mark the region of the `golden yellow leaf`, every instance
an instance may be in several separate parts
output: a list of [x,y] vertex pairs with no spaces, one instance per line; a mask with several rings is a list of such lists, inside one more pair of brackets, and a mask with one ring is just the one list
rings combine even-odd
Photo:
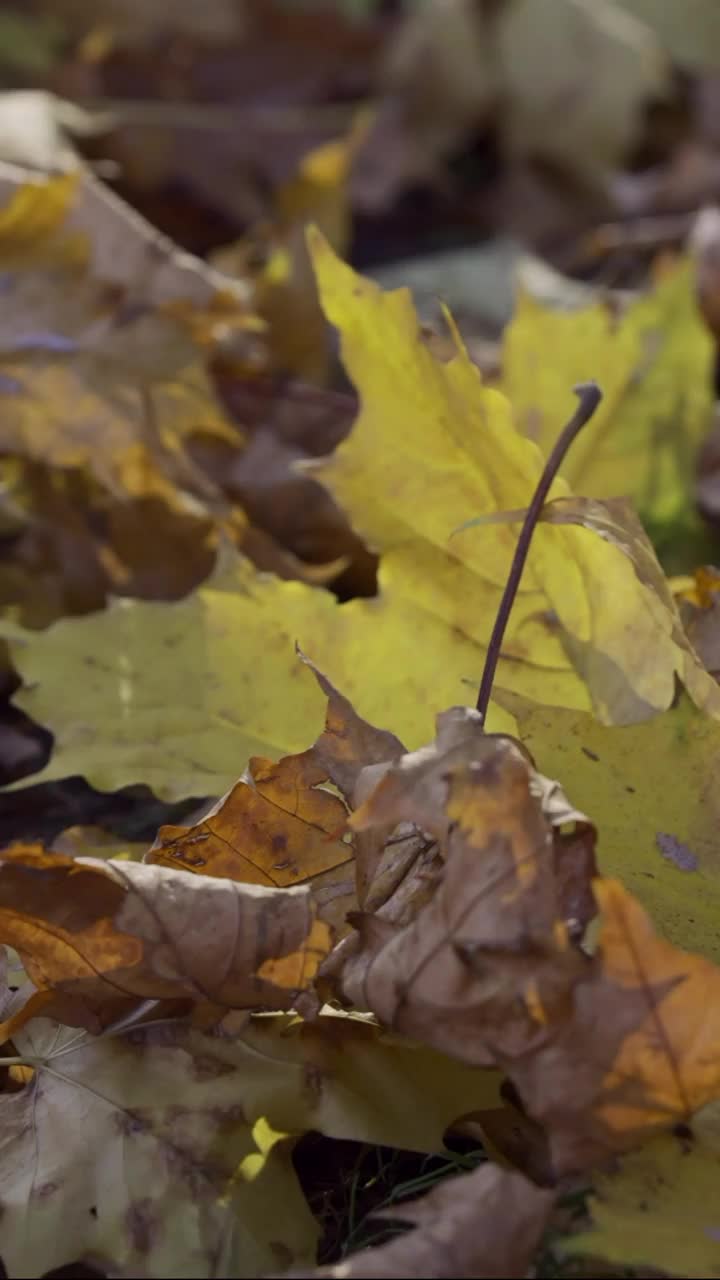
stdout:
[[712,407],[713,339],[701,317],[696,298],[693,265],[686,260],[662,277],[648,294],[616,311],[602,301],[580,309],[559,310],[521,291],[504,339],[502,387],[511,402],[517,428],[547,453],[557,436],[558,424],[570,412],[572,385],[592,375],[603,389],[604,398],[597,413],[577,439],[562,468],[570,486],[583,496],[599,498],[631,496],[644,520],[657,527],[683,516],[692,500],[696,451],[708,430]]
[[498,693],[504,707],[515,716],[516,732],[544,775],[560,778],[576,805],[592,815],[598,830],[598,854],[603,873],[620,879],[649,912],[668,941],[720,963],[720,941],[717,924],[720,907],[720,796],[716,782],[720,768],[720,725],[694,707],[687,696],[680,696],[671,710],[641,725],[617,727],[601,725],[589,715],[528,703],[514,696]]
[[720,1215],[715,1192],[720,1178],[720,1152],[716,1143],[707,1143],[701,1133],[687,1132],[676,1135],[662,1134],[639,1150],[626,1155],[610,1172],[593,1176],[593,1192],[587,1205],[592,1225],[588,1230],[560,1241],[561,1253],[588,1255],[628,1268],[653,1268],[660,1272],[702,1278],[720,1275]]
[[[452,534],[464,520],[526,505],[543,463],[536,445],[516,433],[508,400],[485,386],[459,341],[455,358],[443,364],[424,346],[407,292],[386,295],[344,266],[317,237],[315,251],[325,309],[343,332],[343,355],[363,402],[353,433],[319,471],[372,546],[381,551],[378,597],[339,604],[325,591],[259,576],[237,557],[221,588],[216,579],[171,609],[123,603],[106,615],[55,627],[51,644],[19,630],[3,629],[25,686],[17,702],[55,735],[55,753],[41,779],[82,773],[103,790],[144,779],[166,796],[222,794],[233,784],[250,756],[302,751],[321,720],[321,700],[303,677],[291,650],[297,640],[367,720],[393,730],[412,748],[426,740],[437,708],[470,702],[482,672],[489,637],[517,541],[516,530],[503,522]],[[542,524],[536,537],[499,665],[497,684],[548,704],[595,710],[603,718],[623,723],[644,718],[670,705],[679,673],[698,703],[717,712],[720,692],[688,644],[651,548],[636,530],[631,555],[617,528],[611,540],[594,527]],[[513,719],[495,703],[488,724],[508,728]],[[554,495],[568,494],[563,480],[555,481]]]
[[[399,620],[408,605],[436,618],[477,646],[479,668],[515,547],[517,533],[503,524],[461,529],[476,517],[526,506],[542,469],[539,447],[514,429],[512,405],[502,394],[486,387],[457,335],[454,359],[440,363],[420,341],[418,323],[407,289],[387,294],[343,264],[316,230],[309,238],[325,313],[340,331],[343,361],[361,397],[361,410],[352,432],[318,472],[373,549],[382,552],[381,604]],[[676,674],[700,666],[678,634],[673,603],[659,600],[653,586],[638,578],[630,558],[619,548],[581,528],[541,526],[537,529],[503,649],[508,664],[497,683],[524,690],[539,701],[582,704],[584,691],[569,680],[560,696],[548,683],[560,673],[571,675],[566,646],[595,654],[595,669],[587,671],[595,708],[602,718],[623,722],[644,717],[671,704]],[[720,711],[716,688],[700,668],[696,695]],[[569,494],[564,480],[555,480],[550,498]],[[564,408],[554,428],[557,433],[567,413]],[[596,373],[589,356],[585,376]],[[568,392],[578,379],[576,373],[567,382]]]
[[312,878],[332,868],[352,861],[352,851],[342,840],[347,811],[340,798],[318,785],[327,781],[327,774],[308,753],[287,757],[276,763],[255,757],[250,760],[248,781],[240,780],[200,822],[191,827],[162,826],[146,862],[265,886],[282,887]]

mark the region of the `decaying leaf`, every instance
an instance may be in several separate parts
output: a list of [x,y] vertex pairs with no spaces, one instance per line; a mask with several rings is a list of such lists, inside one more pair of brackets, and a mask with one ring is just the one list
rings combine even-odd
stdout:
[[[199,292],[209,316],[221,277],[204,278],[198,270],[188,271],[172,246],[121,211],[95,223],[93,201],[108,202],[100,187],[82,187],[79,175],[70,174],[55,178],[29,181],[17,189],[0,215],[0,259],[7,274],[8,302],[0,345],[3,350],[3,451],[59,467],[87,467],[100,485],[125,496],[161,496],[171,500],[175,487],[203,489],[181,447],[187,435],[200,430],[235,436],[212,393],[201,354],[178,320],[159,310],[159,302],[188,301]],[[104,423],[100,437],[96,429],[97,421]],[[84,216],[72,219],[78,206]]]
[[[539,787],[531,793],[531,767],[519,748],[508,739],[484,735],[478,715],[458,708],[439,716],[437,744],[406,757],[388,771],[350,821],[356,830],[413,821],[440,841],[441,862],[425,892],[401,921],[393,920],[392,901],[377,914],[390,927],[377,931],[373,918],[359,917],[355,950],[349,952],[340,981],[345,997],[359,1008],[366,1004],[384,1024],[427,1043],[443,1044],[465,1060],[482,1064],[523,1051],[535,1030],[533,1007],[561,1004],[584,970],[584,959],[570,944],[567,931],[581,924],[572,914],[584,898],[576,883],[565,902],[561,855],[555,846],[550,823],[543,813]],[[583,863],[586,896],[593,865],[591,855]],[[582,817],[567,810],[569,820]]]
[[[42,626],[63,613],[86,613],[103,607],[109,593],[167,599],[184,595],[210,573],[221,539],[241,545],[257,566],[283,577],[323,581],[338,572],[337,547],[329,552],[330,568],[308,568],[274,541],[271,529],[251,529],[233,494],[204,468],[201,444],[223,448],[226,472],[241,449],[242,437],[217,396],[209,365],[214,358],[238,376],[263,363],[262,322],[251,309],[251,288],[245,279],[233,279],[182,253],[83,170],[52,177],[0,165],[0,193],[7,197],[0,215],[0,263],[5,271],[8,302],[0,332],[4,374],[2,386],[3,501],[13,532],[0,582],[0,601],[14,606],[25,625]],[[278,476],[265,478],[265,494],[255,507],[268,506],[268,492],[278,485]]]
[[408,1223],[412,1230],[380,1247],[365,1249],[349,1256],[341,1263],[305,1273],[293,1268],[287,1274],[291,1276],[333,1277],[342,1280],[364,1277],[381,1280],[411,1276],[448,1278],[524,1277],[553,1205],[553,1193],[539,1188],[519,1174],[485,1164],[475,1172],[441,1183],[421,1198],[378,1213],[378,1217]]
[[201,1034],[180,1023],[138,1028],[122,1036],[95,1038],[69,1031],[41,1018],[14,1036],[17,1053],[36,1062],[35,1075],[22,1094],[0,1097],[3,1119],[0,1143],[0,1184],[5,1211],[0,1227],[0,1251],[10,1274],[29,1277],[80,1258],[158,1278],[177,1273],[201,1277],[216,1274],[253,1276],[311,1260],[318,1231],[298,1187],[284,1137],[314,1129],[332,1136],[432,1151],[442,1149],[442,1133],[460,1108],[497,1098],[498,1080],[494,1073],[478,1073],[429,1050],[389,1041],[366,1021],[330,1014],[311,1026],[298,1019],[263,1017],[251,1021],[236,1036]]
[[[26,1278],[78,1260],[158,1278],[177,1272],[202,1278],[217,1270],[249,1277],[291,1260],[312,1258],[317,1230],[296,1181],[285,1136],[246,1103],[242,1071],[213,1057],[211,1045],[180,1030],[157,1027],[123,1039],[93,1040],[41,1018],[15,1037],[18,1053],[39,1061],[32,1079],[21,1095],[0,1097],[3,1121],[0,1142],[0,1185],[5,1213],[0,1229],[0,1251],[11,1274]],[[278,1200],[284,1205],[281,1220],[270,1208]]]
[[[481,1065],[497,1065],[509,1074],[529,1114],[546,1129],[551,1157],[558,1171],[589,1166],[609,1151],[627,1149],[654,1131],[684,1121],[720,1091],[720,1070],[712,1047],[720,1034],[720,970],[703,958],[680,950],[656,934],[643,908],[618,881],[595,879],[592,888],[602,917],[597,947],[592,956],[572,942],[572,926],[552,830],[542,808],[541,789],[526,758],[511,740],[483,735],[477,716],[458,710],[439,716],[437,743],[392,765],[350,820],[355,828],[413,820],[439,840],[442,860],[424,897],[416,901],[409,917],[397,921],[387,909],[356,919],[357,937],[346,940],[344,966],[337,980],[346,999],[357,1007],[369,1007],[385,1025]],[[589,896],[592,863],[586,861],[584,891]],[[557,812],[577,820],[583,818],[562,803]],[[590,911],[574,934],[580,937]]]
[[715,1050],[720,1032],[720,970],[702,957],[679,950],[656,933],[646,912],[619,881],[598,879],[594,886],[600,912],[598,948],[587,976],[576,985],[566,1020],[550,1026],[546,1042],[514,1064],[510,1072],[528,1111],[546,1127],[553,1159],[559,1169],[587,1167],[601,1160],[606,1152],[629,1150],[657,1131],[688,1123],[694,1113],[720,1093],[720,1067]]
[[308,890],[299,886],[280,892],[123,860],[77,859],[45,852],[40,846],[15,846],[0,854],[0,939],[18,951],[30,978],[39,989],[52,989],[76,999],[85,1011],[104,1012],[130,1000],[189,998],[235,1008],[289,1008],[310,982],[331,944],[329,927],[318,919]]
[[[275,762],[252,757],[245,776],[193,827],[162,827],[145,861],[246,883],[278,887],[301,883],[309,885],[322,918],[331,922],[337,934],[346,931],[345,914],[364,904],[382,852],[383,838],[356,835],[353,840],[345,830],[348,808],[357,802],[357,791],[365,770],[391,762],[402,754],[403,746],[391,733],[376,729],[358,717],[350,703],[315,669],[316,679],[328,699],[325,730],[311,749]],[[340,791],[345,802],[327,786],[328,782]]]

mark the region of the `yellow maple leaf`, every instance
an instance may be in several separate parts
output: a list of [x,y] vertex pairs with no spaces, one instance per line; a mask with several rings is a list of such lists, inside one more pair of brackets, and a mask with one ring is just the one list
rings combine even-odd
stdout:
[[[462,530],[451,540],[452,531],[476,517],[527,506],[542,466],[539,446],[515,431],[511,404],[503,394],[487,387],[455,332],[456,355],[443,364],[420,341],[418,322],[408,289],[386,294],[341,262],[316,230],[310,240],[324,311],[340,332],[343,359],[362,401],[353,431],[318,472],[371,546],[382,554],[381,582],[388,607],[411,604],[458,630],[481,650],[486,646],[516,545],[517,529],[502,524]],[[582,528],[541,526],[536,533],[503,648],[508,665],[497,683],[533,687],[538,701],[554,701],[543,686],[547,672],[569,671],[568,646],[582,670],[582,651],[601,655],[603,669],[588,673],[595,710],[605,719],[627,722],[668,706],[673,696],[675,671],[693,684],[695,697],[718,710],[717,692],[681,638],[672,606],[635,573],[631,559],[620,548]],[[567,496],[568,485],[558,477],[549,497]],[[570,695],[577,706],[582,697],[577,688]],[[586,376],[594,372],[589,352]]]
[[[367,720],[394,731],[412,749],[427,740],[437,708],[472,702],[482,672],[488,641],[516,544],[517,530],[501,522],[451,535],[464,520],[526,505],[542,467],[540,449],[516,431],[507,398],[485,386],[458,338],[455,358],[444,364],[424,346],[407,290],[387,295],[343,265],[316,235],[313,247],[326,314],[342,330],[344,358],[363,405],[351,435],[319,471],[371,545],[382,553],[378,597],[341,604],[323,590],[259,575],[240,557],[195,594],[172,606],[125,602],[87,620],[60,622],[46,638],[4,627],[24,687],[16,701],[55,735],[55,751],[41,779],[81,774],[105,790],[143,780],[165,796],[220,794],[235,782],[249,756],[301,751],[322,725],[322,699],[292,652],[296,640]],[[673,600],[641,530],[625,540],[620,514],[599,537],[600,520],[589,527],[543,524],[538,529],[499,665],[497,685],[547,704],[589,710],[618,723],[644,719],[670,705],[679,673],[697,704],[717,714],[720,692],[686,642]],[[488,721],[490,728],[513,727],[512,716],[495,703]],[[567,496],[567,485],[558,478],[551,495]]]
[[522,291],[504,338],[502,387],[510,399],[518,429],[548,453],[557,434],[558,422],[567,416],[573,384],[591,375],[601,384],[605,397],[596,415],[576,441],[563,469],[569,483],[581,494],[601,498],[627,495],[633,499],[646,522],[663,525],[686,513],[691,496],[697,447],[707,432],[712,409],[713,339],[700,314],[696,299],[692,264],[685,262],[670,270],[648,294],[629,304],[620,314],[604,301],[574,310],[558,310]]
[[698,1276],[717,1274],[720,1253],[720,1223],[714,1191],[720,1176],[720,1144],[717,1131],[718,1103],[712,1103],[692,1119],[691,1133],[662,1134],[593,1177],[594,1193],[588,1204],[591,1228],[562,1241],[563,1252],[604,1258],[627,1267],[653,1267],[664,1273]]

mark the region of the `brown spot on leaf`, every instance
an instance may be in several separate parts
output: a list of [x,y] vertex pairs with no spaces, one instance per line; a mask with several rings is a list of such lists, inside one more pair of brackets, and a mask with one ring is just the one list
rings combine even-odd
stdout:
[[114,1118],[114,1122],[122,1135],[127,1136],[135,1135],[146,1132],[149,1128],[146,1122],[137,1112],[129,1111],[118,1111]]
[[33,1198],[40,1200],[48,1198],[58,1191],[58,1184],[53,1181],[49,1181],[36,1185],[33,1189]]
[[150,1199],[147,1198],[133,1202],[125,1216],[125,1225],[135,1250],[144,1256],[150,1253],[158,1232],[159,1222]]
[[595,762],[599,762],[599,756],[594,752],[590,749],[582,745],[581,748],[582,752],[590,759]]
[[283,1241],[269,1241],[269,1245],[277,1262],[278,1267],[284,1270],[288,1269],[295,1260],[291,1251]]
[[233,1072],[234,1067],[209,1054],[203,1055],[194,1055],[192,1059],[192,1066],[194,1078],[199,1081],[211,1080]]
[[243,1108],[239,1103],[231,1106],[212,1108],[209,1113],[215,1125],[221,1130],[225,1125],[229,1128],[248,1121]]

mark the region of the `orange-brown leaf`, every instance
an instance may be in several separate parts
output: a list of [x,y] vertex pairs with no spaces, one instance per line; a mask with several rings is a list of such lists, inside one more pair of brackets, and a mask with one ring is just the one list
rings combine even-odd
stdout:
[[[250,760],[247,779],[241,779],[203,820],[191,827],[163,827],[144,861],[244,883],[280,887],[309,884],[323,917],[342,932],[347,912],[362,905],[382,852],[383,842],[374,835],[350,837],[346,832],[347,808],[355,803],[358,785],[365,769],[401,756],[402,744],[390,733],[375,728],[358,717],[351,705],[306,658],[328,700],[325,729],[312,748],[300,754],[284,757],[278,763],[257,756]],[[341,791],[344,801],[328,785]]]
[[319,920],[308,888],[273,890],[124,861],[78,860],[46,852],[39,846],[18,846],[0,853],[0,941],[17,949],[36,988],[60,990],[97,1009],[122,1000],[188,998],[236,1008],[288,1008],[313,978],[331,943],[329,926]]

